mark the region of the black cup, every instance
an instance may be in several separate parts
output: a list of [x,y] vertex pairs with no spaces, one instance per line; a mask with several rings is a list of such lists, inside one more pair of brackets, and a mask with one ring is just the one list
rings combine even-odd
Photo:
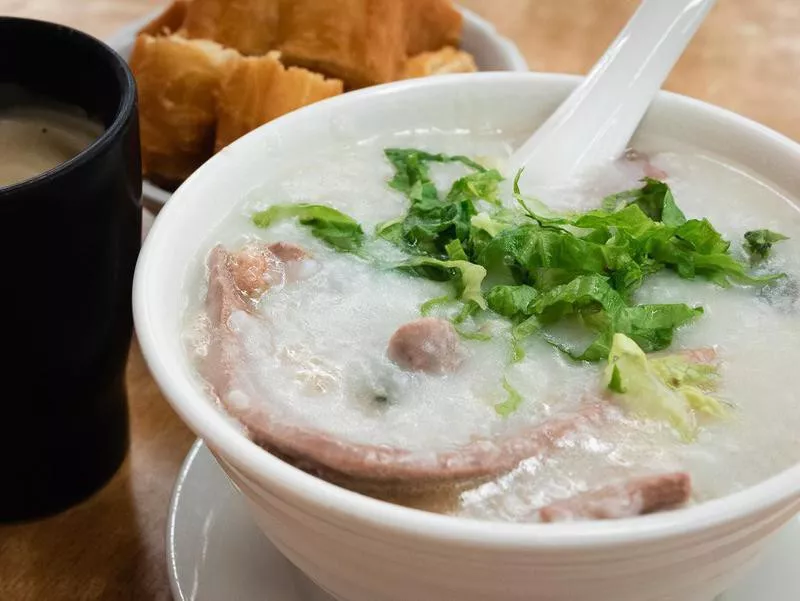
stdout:
[[63,510],[94,493],[116,472],[127,452],[129,436],[124,372],[132,334],[131,290],[135,264],[141,242],[141,177],[135,80],[123,59],[105,44],[81,32],[52,23],[17,18],[0,18],[0,84],[17,84],[32,93],[81,108],[105,126],[104,134],[78,156],[32,179],[0,189],[0,262],[3,282],[0,297],[2,385],[0,391],[0,521],[15,521],[39,517]]

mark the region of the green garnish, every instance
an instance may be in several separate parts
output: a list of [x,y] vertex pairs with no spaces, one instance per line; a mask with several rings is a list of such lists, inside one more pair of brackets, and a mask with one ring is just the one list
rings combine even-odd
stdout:
[[[674,355],[659,360],[649,360],[644,351],[630,338],[622,334],[615,334],[613,340],[604,377],[605,386],[617,394],[618,401],[628,409],[644,418],[666,422],[672,426],[685,441],[695,439],[697,432],[697,413],[718,417],[725,415],[725,409],[720,401],[708,395],[701,386],[689,384],[685,377],[700,365],[694,365],[685,357]],[[699,380],[708,385],[718,375],[714,365],[702,365],[705,374]],[[676,382],[673,376],[681,373]],[[662,369],[665,365],[671,366],[666,370]]]
[[502,386],[507,395],[506,401],[495,405],[496,412],[503,417],[507,417],[516,411],[521,405],[523,401],[523,398],[520,394],[508,381],[505,376],[502,381]]
[[[488,309],[508,321],[512,347],[511,362],[524,358],[523,341],[536,334],[575,360],[600,361],[609,358],[607,386],[646,413],[661,415],[687,437],[693,434],[692,412],[720,413],[720,404],[705,395],[705,380],[713,375],[706,366],[680,364],[679,359],[647,359],[646,353],[669,348],[676,330],[701,316],[704,309],[680,303],[636,305],[633,296],[646,278],[668,268],[684,279],[703,278],[719,286],[767,284],[784,274],[752,275],[748,264],[731,255],[730,245],[707,219],[686,219],[666,182],[644,177],[641,187],[605,197],[599,209],[573,214],[560,214],[520,192],[518,172],[511,188],[518,207],[503,206],[498,195],[501,174],[468,158],[393,147],[384,152],[396,172],[387,185],[405,195],[409,204],[405,214],[377,226],[374,237],[398,246],[410,258],[387,266],[433,280],[454,282],[455,293],[433,299],[420,306],[423,316],[449,301],[462,301],[462,310],[452,321],[456,326]],[[281,219],[296,217],[315,236],[340,251],[354,253],[370,261],[364,231],[356,220],[328,206],[308,204],[276,205],[253,216],[254,224],[264,228]],[[467,171],[442,198],[431,176],[430,166],[434,163],[459,163]],[[746,248],[754,260],[766,257],[774,243],[787,238],[768,230],[756,230],[745,234]],[[559,334],[557,325],[572,322],[589,335],[588,344],[577,346]],[[503,380],[508,399],[496,407],[503,416],[514,412],[523,398]],[[491,337],[482,331],[457,328],[462,337],[483,340]],[[651,400],[636,400],[643,394]]]
[[364,232],[359,223],[352,218],[337,210],[327,206],[303,203],[274,205],[253,215],[252,220],[257,227],[266,228],[279,221],[297,217],[301,224],[309,226],[313,235],[327,243],[338,250],[350,252],[354,252],[362,247],[364,239]]
[[419,310],[421,315],[425,317],[429,316],[434,309],[440,306],[445,305],[453,301],[454,299],[450,294],[437,297],[433,298],[425,302],[421,305]]
[[[389,181],[389,186],[405,194],[411,203],[405,216],[379,226],[377,232],[378,236],[402,245],[410,252],[438,258],[446,258],[446,245],[455,239],[465,242],[469,239],[471,228],[471,219],[478,214],[476,201],[483,200],[495,205],[499,203],[497,196],[497,184],[503,179],[499,172],[487,169],[466,157],[429,153],[413,149],[394,149],[385,149],[385,155],[395,168],[395,176]],[[456,181],[445,199],[441,199],[431,178],[429,166],[430,162],[443,163],[460,163],[475,171]]]
[[745,248],[750,255],[752,260],[757,261],[767,258],[774,243],[788,239],[788,237],[776,232],[766,229],[747,231],[744,236],[745,240]]
[[647,352],[661,350],[670,346],[675,330],[703,313],[701,306],[693,308],[683,304],[654,304],[629,306],[624,299],[611,285],[607,279],[597,275],[581,276],[542,295],[531,307],[532,314],[537,316],[541,324],[553,324],[568,316],[576,316],[586,329],[597,333],[592,343],[584,349],[577,349],[550,335],[546,340],[576,360],[598,361],[608,356],[614,333],[622,333],[631,337]]
[[652,358],[650,364],[655,373],[668,385],[675,389],[685,386],[697,387],[703,390],[714,390],[718,382],[718,369],[716,365],[693,362],[681,355],[669,355],[664,357]]
[[485,268],[479,265],[462,260],[445,261],[437,259],[424,257],[419,257],[398,265],[398,268],[412,274],[439,281],[457,280],[459,289],[459,297],[468,303],[472,302],[483,310],[487,307],[486,301],[482,294],[481,285],[487,273]]
[[534,288],[524,284],[519,285],[502,285],[494,286],[488,293],[486,297],[489,308],[496,313],[515,321],[526,318],[532,314],[532,304],[539,296],[539,292]]
[[687,221],[685,216],[676,204],[673,196],[667,184],[655,179],[647,177],[642,180],[646,183],[643,187],[622,192],[606,197],[602,202],[602,206],[606,211],[615,212],[624,206],[636,205],[648,217],[653,221],[660,222],[668,226],[680,226]]

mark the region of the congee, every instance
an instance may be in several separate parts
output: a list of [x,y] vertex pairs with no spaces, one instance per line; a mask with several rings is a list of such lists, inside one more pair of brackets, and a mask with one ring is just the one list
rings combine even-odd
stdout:
[[271,169],[262,188],[250,191],[212,235],[191,271],[184,328],[187,352],[210,396],[255,443],[299,468],[344,487],[401,504],[472,518],[523,522],[623,518],[695,504],[740,490],[787,468],[800,458],[800,409],[798,405],[800,306],[800,215],[788,196],[743,167],[668,140],[642,139],[620,160],[562,188],[541,189],[503,166],[517,138],[504,132],[429,131],[380,136],[342,147],[320,149]]

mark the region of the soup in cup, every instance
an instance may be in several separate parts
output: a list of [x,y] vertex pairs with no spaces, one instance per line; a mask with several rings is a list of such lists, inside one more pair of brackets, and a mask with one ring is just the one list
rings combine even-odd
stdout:
[[246,500],[256,523],[285,555],[333,596],[350,601],[478,599],[711,599],[738,578],[773,533],[800,509],[800,471],[792,333],[798,320],[796,244],[799,146],[778,134],[726,111],[674,94],[660,93],[623,160],[558,189],[539,188],[504,171],[503,160],[570,92],[578,78],[560,75],[497,73],[409,81],[348,94],[293,113],[249,134],[213,158],[179,188],[148,236],[137,270],[133,305],[139,338],[152,372],[180,417],[203,438]]

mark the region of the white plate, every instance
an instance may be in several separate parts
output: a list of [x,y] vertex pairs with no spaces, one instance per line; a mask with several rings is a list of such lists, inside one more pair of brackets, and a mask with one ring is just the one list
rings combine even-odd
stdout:
[[[469,10],[460,8],[464,18],[464,25],[462,47],[474,56],[479,70],[484,71],[529,71],[526,61],[514,43],[499,34],[490,23]],[[105,42],[127,60],[130,56],[138,31],[164,11],[163,7],[154,11],[142,18],[132,22],[122,28]],[[168,200],[171,194],[146,180],[142,183],[144,200],[150,208],[156,210]]]
[[[198,440],[189,452],[177,479],[170,508],[167,533],[167,558],[173,596],[178,601],[335,601],[317,587],[286,559],[262,534],[246,513],[244,502],[202,442]],[[797,516],[771,543],[760,564],[733,590],[719,597],[717,601],[798,601],[800,597],[800,516]]]

